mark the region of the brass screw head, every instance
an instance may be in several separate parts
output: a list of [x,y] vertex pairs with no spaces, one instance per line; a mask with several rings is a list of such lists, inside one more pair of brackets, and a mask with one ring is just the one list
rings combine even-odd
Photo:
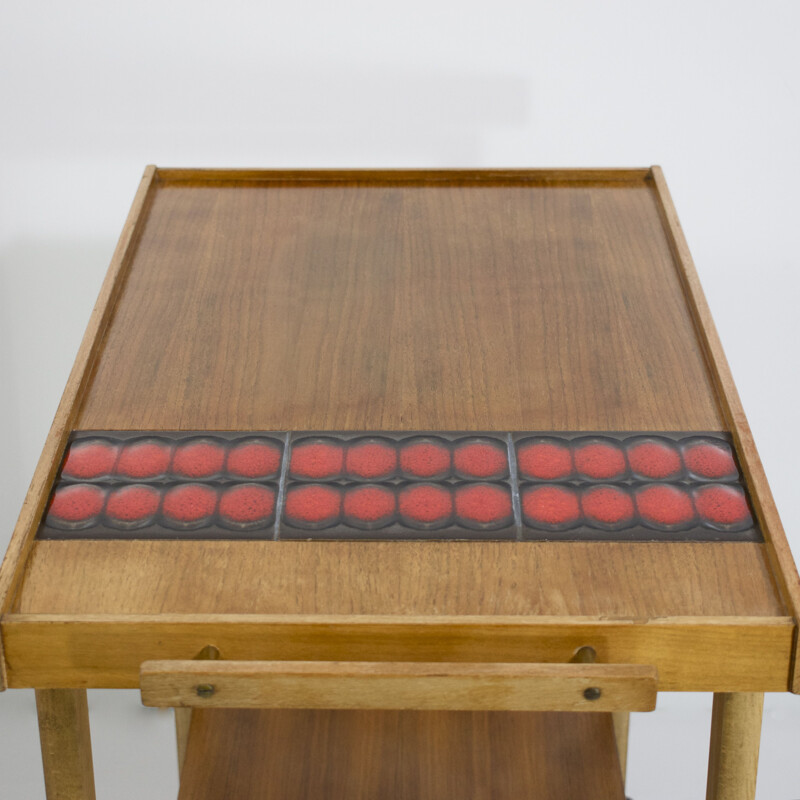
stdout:
[[211,697],[215,692],[215,687],[210,684],[201,684],[196,687],[196,693],[199,697],[206,698]]
[[602,693],[600,688],[595,687],[591,687],[584,690],[583,695],[586,700],[592,701],[596,700],[600,698]]

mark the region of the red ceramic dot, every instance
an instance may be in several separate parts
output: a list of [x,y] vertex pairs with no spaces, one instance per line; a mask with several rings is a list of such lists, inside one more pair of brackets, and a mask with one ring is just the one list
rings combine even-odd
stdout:
[[750,512],[743,492],[738,487],[713,485],[700,488],[695,494],[695,501],[698,512],[704,520],[717,525],[738,525],[752,522]]
[[463,475],[482,478],[501,477],[507,474],[507,449],[503,446],[490,442],[478,440],[468,440],[457,444],[454,454],[454,462],[456,470]]
[[706,442],[699,442],[688,446],[684,450],[684,460],[689,470],[695,475],[709,479],[719,479],[729,477],[735,477],[738,473],[732,454],[728,446],[724,444],[714,444]]
[[348,448],[346,458],[346,471],[349,475],[361,478],[373,479],[386,477],[392,474],[396,468],[397,462],[397,454],[394,445],[387,442],[377,441],[365,441],[351,444]]
[[450,452],[447,446],[441,443],[422,440],[412,441],[402,446],[400,453],[400,463],[402,471],[406,474],[417,477],[429,478],[441,476],[449,471],[451,461]]
[[71,478],[84,479],[90,479],[110,474],[114,468],[119,448],[104,441],[92,440],[83,440],[71,444],[62,469],[62,474]]
[[151,486],[130,485],[112,491],[108,498],[105,511],[107,516],[117,521],[130,523],[142,521],[154,515],[158,510],[160,499],[160,494],[158,490]]
[[160,442],[142,441],[129,444],[123,447],[115,472],[119,475],[137,479],[152,478],[166,473],[169,466],[171,455],[171,447]]
[[241,485],[227,489],[221,496],[219,506],[219,513],[225,520],[239,524],[252,523],[268,519],[273,513],[275,506],[275,491],[270,487],[254,485]]
[[310,442],[301,442],[293,447],[291,455],[291,474],[296,477],[320,479],[337,477],[342,473],[344,456],[342,445],[336,442],[328,442],[312,441]]
[[663,526],[682,525],[691,521],[694,517],[694,509],[691,499],[685,490],[678,487],[666,485],[653,485],[641,489],[636,495],[636,503],[639,513],[645,521]]
[[676,447],[665,442],[646,440],[633,443],[628,446],[627,453],[629,463],[633,472],[640,476],[652,479],[665,479],[675,476],[680,472],[682,464]]
[[344,500],[344,511],[346,516],[362,522],[373,523],[388,519],[395,513],[396,500],[393,492],[386,487],[374,486],[364,486],[350,489],[346,492]]
[[174,474],[192,478],[204,478],[214,475],[222,470],[225,457],[225,451],[223,447],[213,442],[205,441],[190,441],[178,446],[174,453],[171,470]]
[[547,441],[540,441],[536,442],[524,443],[519,447],[517,456],[520,474],[524,477],[542,480],[554,480],[568,477],[572,472],[572,456],[568,447],[560,443]]
[[626,468],[624,455],[622,451],[617,445],[605,442],[592,442],[576,446],[574,453],[574,461],[576,469],[579,473],[590,478],[603,480],[617,477],[623,475]]
[[510,493],[500,486],[479,484],[477,485],[459,487],[456,491],[455,496],[456,513],[462,521],[475,523],[483,525],[491,523],[501,523],[509,520],[512,514],[512,509]]
[[433,524],[445,521],[452,513],[453,507],[451,494],[449,489],[441,486],[427,485],[406,486],[400,493],[399,500],[399,508],[402,515],[413,523]]
[[252,479],[276,476],[280,468],[281,450],[276,444],[268,441],[250,440],[241,443],[232,448],[228,454],[226,469],[229,474]]
[[48,513],[58,520],[71,523],[84,522],[99,514],[103,507],[104,499],[103,491],[96,486],[76,484],[58,487],[51,501]]
[[522,509],[525,516],[534,523],[541,523],[554,526],[569,525],[577,522],[580,516],[580,509],[577,495],[573,490],[558,486],[542,486],[525,490],[522,497]]
[[339,516],[341,505],[341,493],[335,488],[323,485],[292,486],[287,493],[285,512],[287,517],[291,520],[300,522],[317,524],[335,521]]
[[174,487],[165,493],[161,512],[168,518],[178,522],[188,523],[197,522],[213,514],[217,501],[216,493],[212,488],[201,485],[188,484]]
[[599,486],[586,490],[580,499],[584,515],[589,521],[593,521],[608,525],[623,524],[632,520],[634,513],[634,506],[632,498],[627,491],[621,488],[608,486]]

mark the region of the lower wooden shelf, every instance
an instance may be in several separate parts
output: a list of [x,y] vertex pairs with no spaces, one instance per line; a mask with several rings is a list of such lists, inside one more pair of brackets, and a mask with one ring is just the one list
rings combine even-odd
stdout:
[[185,762],[182,770],[179,800],[320,800],[456,800],[513,800],[534,795],[539,800],[624,800],[623,783],[610,713],[420,711],[262,710],[202,709],[193,712]]

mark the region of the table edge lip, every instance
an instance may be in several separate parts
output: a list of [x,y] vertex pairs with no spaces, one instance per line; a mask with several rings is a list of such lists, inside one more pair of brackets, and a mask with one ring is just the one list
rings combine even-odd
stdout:
[[[659,691],[792,691],[791,669],[796,627],[791,617],[614,619],[587,617],[494,618],[349,616],[210,615],[72,616],[7,614],[0,619],[0,629],[8,644],[10,688],[137,688],[140,663],[153,658],[190,658],[212,641],[226,659],[343,660],[400,660],[506,662],[523,660],[553,662],[569,661],[570,653],[588,642],[597,647],[605,663],[654,663],[662,675]],[[86,646],[104,655],[84,664]],[[699,652],[687,660],[682,655],[686,647]]]
[[42,613],[9,612],[0,616],[0,627],[46,624],[59,625],[178,625],[227,624],[232,625],[362,627],[376,626],[399,627],[425,627],[556,628],[593,626],[604,627],[798,627],[795,618],[787,615],[762,616],[720,615],[700,616],[696,615],[639,617],[623,616],[619,617],[592,615],[496,615],[308,614],[224,613],[105,614]]
[[363,182],[378,184],[395,181],[414,183],[458,182],[478,182],[498,180],[511,180],[529,182],[558,182],[569,183],[593,181],[602,182],[645,182],[653,178],[653,167],[556,167],[534,168],[506,167],[482,168],[459,167],[445,168],[266,168],[173,167],[155,167],[157,181],[159,185],[189,183],[260,182]]

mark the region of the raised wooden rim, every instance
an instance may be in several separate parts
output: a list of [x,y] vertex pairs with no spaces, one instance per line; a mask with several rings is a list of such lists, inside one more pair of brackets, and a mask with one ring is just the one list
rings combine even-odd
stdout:
[[477,182],[497,180],[516,180],[522,182],[570,182],[605,181],[642,182],[652,174],[650,168],[558,168],[524,169],[505,168],[482,169],[270,169],[244,168],[235,169],[195,168],[166,168],[157,169],[157,179],[164,183],[229,182],[350,182],[354,181],[373,182],[401,181],[426,183],[447,182]]
[[[717,393],[724,418],[728,424],[766,545],[766,551],[780,595],[796,621],[800,620],[800,579],[758,452],[715,325],[661,168],[654,165],[651,170],[652,179],[665,223],[665,227],[687,300]],[[800,644],[795,630],[794,654],[790,675],[791,692],[800,693]]]
[[[112,316],[142,228],[141,222],[145,217],[157,173],[156,166],[150,165],[145,170],[96,302],[27,493],[0,570],[0,616],[7,611],[18,587],[27,557],[31,549],[38,523],[65,446],[85,393],[89,385],[92,371],[101,348],[101,343]],[[7,687],[6,667],[0,638],[0,691]]]

